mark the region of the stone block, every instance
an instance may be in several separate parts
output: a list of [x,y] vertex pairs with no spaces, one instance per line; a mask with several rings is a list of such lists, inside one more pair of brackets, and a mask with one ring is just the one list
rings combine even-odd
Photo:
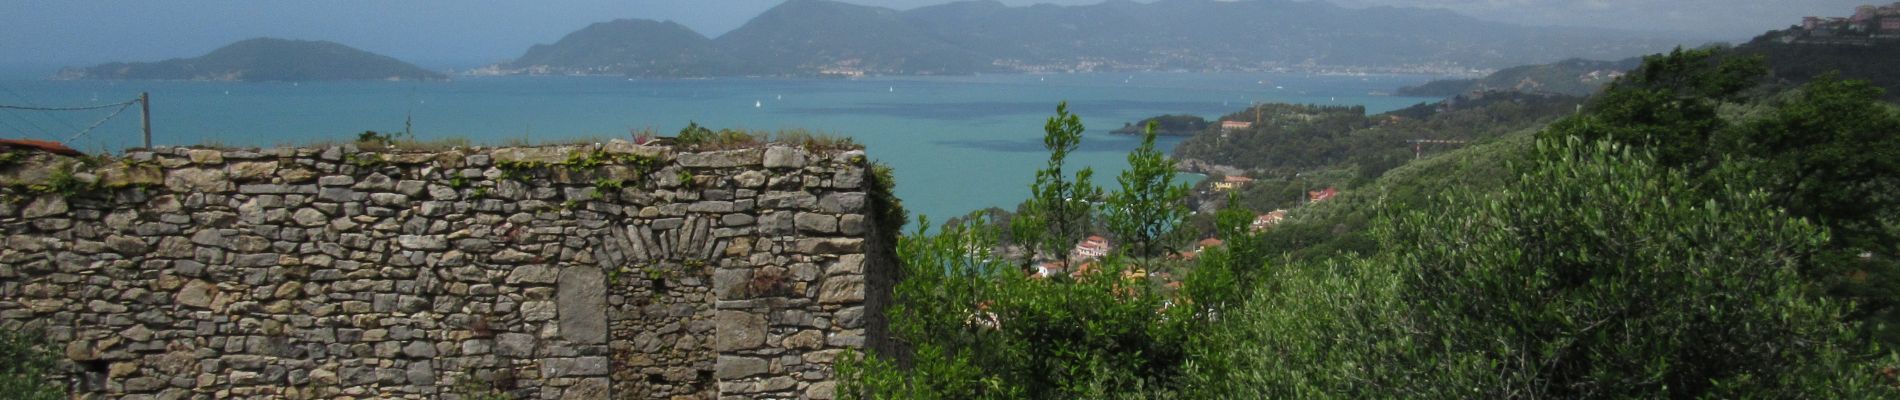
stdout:
[[721,268],[713,271],[714,294],[721,300],[739,300],[748,298],[747,287],[753,277],[753,271],[749,268]]
[[724,352],[741,350],[754,349],[763,345],[766,337],[766,322],[763,316],[755,313],[742,311],[721,310],[717,313],[715,319],[715,350]]
[[858,303],[863,301],[865,297],[865,288],[863,275],[841,275],[827,277],[820,288],[819,297],[819,302],[829,304],[852,303]]
[[825,214],[801,212],[795,215],[794,219],[797,229],[802,232],[821,234],[831,234],[837,232],[838,224],[838,219],[834,216]]
[[802,149],[785,146],[773,146],[767,148],[764,155],[763,166],[767,168],[804,168],[807,162],[805,153]]
[[569,267],[561,270],[557,291],[557,301],[560,332],[563,338],[577,343],[588,344],[605,343],[607,338],[607,319],[606,314],[607,300],[606,275],[597,267]]
[[677,161],[680,166],[699,168],[727,168],[761,164],[763,152],[760,148],[690,153],[681,153],[677,155]]
[[502,333],[497,335],[494,348],[495,354],[503,357],[518,358],[523,358],[533,356],[537,341],[533,335],[520,333]]
[[714,378],[724,380],[745,378],[766,373],[769,364],[766,360],[757,358],[721,355],[716,360]]
[[532,322],[552,320],[556,318],[558,313],[556,304],[552,301],[529,301],[523,303],[521,307],[521,313],[524,320]]
[[530,265],[517,267],[513,269],[504,281],[509,284],[518,284],[522,283],[535,284],[552,284],[556,283],[559,277],[559,272],[553,269],[547,267]]
[[610,386],[609,381],[605,378],[587,378],[580,381],[564,390],[561,399],[564,400],[585,400],[608,399],[610,394]]
[[208,308],[211,304],[218,292],[217,287],[207,282],[199,280],[191,280],[184,285],[176,295],[175,300],[178,304],[200,308]]
[[552,378],[584,376],[606,376],[609,371],[609,362],[607,357],[595,356],[588,357],[554,358],[545,360],[543,364],[543,375]]

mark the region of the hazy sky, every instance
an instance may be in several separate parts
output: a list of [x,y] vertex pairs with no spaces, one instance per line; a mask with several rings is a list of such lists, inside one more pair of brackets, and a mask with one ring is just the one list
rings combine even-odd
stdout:
[[[0,65],[42,67],[197,56],[230,42],[258,36],[330,40],[432,67],[470,67],[517,56],[533,43],[548,43],[587,24],[619,18],[671,19],[715,38],[783,0],[560,0],[536,1],[458,0],[0,0]],[[1350,7],[1395,6],[1446,8],[1481,18],[1535,25],[1564,25],[1689,32],[1712,38],[1741,40],[1760,32],[1793,24],[1803,15],[1846,15],[1856,5],[1877,0],[1331,0]],[[854,3],[906,9],[950,0],[845,0]],[[1102,0],[1001,0],[1007,4],[1092,4]]]

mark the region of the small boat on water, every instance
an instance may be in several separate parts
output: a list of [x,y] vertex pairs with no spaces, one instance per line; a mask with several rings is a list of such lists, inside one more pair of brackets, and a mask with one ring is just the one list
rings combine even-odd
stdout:
[[761,108],[762,106],[762,101],[755,101],[755,108]]

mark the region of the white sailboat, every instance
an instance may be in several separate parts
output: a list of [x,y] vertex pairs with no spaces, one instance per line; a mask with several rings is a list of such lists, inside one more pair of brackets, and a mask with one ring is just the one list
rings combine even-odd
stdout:
[[761,108],[762,106],[762,101],[755,101],[755,108]]

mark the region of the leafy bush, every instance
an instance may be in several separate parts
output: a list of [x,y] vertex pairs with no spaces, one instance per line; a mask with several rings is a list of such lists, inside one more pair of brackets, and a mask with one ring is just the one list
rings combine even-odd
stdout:
[[1685,173],[1660,167],[1653,157],[1616,144],[1571,142],[1540,142],[1540,156],[1507,190],[1493,194],[1451,193],[1430,204],[1391,212],[1373,232],[1387,250],[1367,259],[1301,264],[1275,272],[1255,298],[1195,347],[1189,385],[1213,397],[1428,397],[1522,398],[1537,397],[1690,397],[1865,398],[1895,395],[1889,383],[1880,379],[1842,318],[1843,305],[1815,298],[1799,276],[1806,255],[1825,243],[1826,234],[1807,222],[1778,213],[1759,192],[1724,191],[1704,202],[1679,195],[1693,189]]
[[0,365],[0,398],[23,400],[55,400],[67,398],[63,388],[48,379],[48,374],[54,371],[57,366],[57,357],[42,335],[36,333],[9,329],[0,329],[0,360],[5,360]]

